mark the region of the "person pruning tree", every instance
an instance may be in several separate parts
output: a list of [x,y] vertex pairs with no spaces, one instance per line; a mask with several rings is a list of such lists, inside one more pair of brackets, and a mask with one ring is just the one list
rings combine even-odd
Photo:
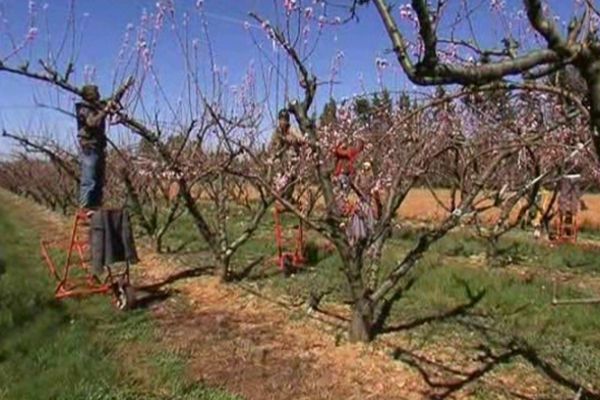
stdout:
[[100,207],[102,203],[105,172],[106,142],[106,116],[116,111],[116,103],[112,101],[105,102],[100,100],[100,94],[97,85],[85,85],[82,89],[82,101],[75,104],[78,133],[78,139],[80,147],[80,191],[79,202],[80,207],[92,212]]
[[269,153],[270,163],[277,166],[279,171],[276,176],[276,186],[279,192],[283,190],[282,197],[287,200],[291,200],[294,190],[294,185],[292,185],[286,190],[284,190],[289,184],[295,180],[297,165],[300,161],[301,149],[307,142],[305,138],[296,130],[290,125],[290,114],[288,110],[283,109],[278,112],[278,125],[274,132],[269,145]]

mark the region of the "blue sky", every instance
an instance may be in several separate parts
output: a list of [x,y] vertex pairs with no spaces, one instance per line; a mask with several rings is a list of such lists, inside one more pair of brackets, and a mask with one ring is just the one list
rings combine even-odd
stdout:
[[[311,66],[320,79],[328,79],[331,60],[339,50],[344,52],[343,68],[334,91],[336,98],[378,89],[375,57],[386,57],[391,63],[384,76],[385,85],[392,90],[410,89],[412,85],[407,82],[392,56],[385,53],[390,45],[374,7],[370,6],[360,11],[360,21],[327,31],[326,35],[320,40],[318,50],[311,59]],[[75,82],[82,83],[84,65],[93,66],[96,70],[96,81],[105,92],[109,90],[116,58],[127,24],[137,24],[144,9],[154,11],[156,0],[77,0],[75,13],[79,21],[85,24],[83,43],[77,63]],[[231,83],[238,82],[251,61],[260,59],[260,55],[243,26],[249,11],[254,11],[273,21],[278,20],[273,0],[205,0],[203,8],[208,23],[217,64],[228,68]],[[74,122],[53,111],[36,108],[34,98],[47,103],[54,92],[24,79],[0,73],[0,127],[12,130],[25,129],[32,131],[45,127],[62,140],[70,140],[74,133]],[[8,26],[4,27],[0,41],[0,56],[5,56],[9,49],[5,32],[9,30],[16,38],[23,38],[28,28],[28,0],[0,0]],[[167,35],[160,45],[156,65],[163,77],[166,89],[175,98],[181,87],[181,71],[172,66],[177,64],[178,53]],[[481,16],[475,19],[475,33],[485,43],[496,43],[506,34],[504,25],[487,12],[489,0],[475,0],[473,4],[483,3]],[[48,25],[55,41],[64,27],[70,0],[35,0],[38,10],[47,2]],[[45,29],[39,10],[37,23],[41,34],[33,47],[23,53],[24,58],[29,55],[34,62],[44,50],[42,37]],[[549,3],[555,12],[564,17],[571,14],[574,0],[553,0]],[[195,11],[195,0],[175,0],[178,17],[186,10],[192,15]],[[328,88],[322,88],[318,97],[318,110],[328,96]],[[521,0],[505,0],[506,6],[514,10],[520,8]],[[0,138],[0,153],[6,153],[8,143]],[[460,0],[450,0],[451,7],[458,5]],[[349,0],[335,0],[341,4]],[[406,30],[410,31],[409,25],[403,24]]]

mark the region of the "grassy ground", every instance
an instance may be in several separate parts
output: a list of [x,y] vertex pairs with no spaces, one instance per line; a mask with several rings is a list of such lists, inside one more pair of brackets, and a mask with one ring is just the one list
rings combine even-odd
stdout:
[[[446,352],[454,360],[463,357],[478,358],[482,351],[494,360],[502,359],[495,368],[519,376],[524,365],[539,371],[549,384],[538,392],[555,395],[562,389],[567,396],[581,385],[593,388],[600,379],[600,306],[581,305],[552,307],[552,280],[557,273],[575,275],[574,281],[560,284],[561,297],[581,297],[600,296],[585,281],[600,278],[600,249],[566,245],[552,248],[547,245],[535,242],[527,232],[515,231],[500,241],[501,255],[510,261],[510,267],[493,268],[483,258],[486,247],[484,242],[464,232],[452,233],[435,245],[406,281],[406,289],[394,299],[382,329],[384,338],[402,337],[423,350]],[[345,282],[336,256],[317,251],[314,264],[292,278],[284,279],[273,266],[256,270],[249,280],[258,288],[295,300],[306,298],[310,291],[330,291],[325,299],[331,304],[339,304],[346,299]],[[272,221],[270,216],[237,258],[238,265],[243,265],[259,256],[275,254]],[[391,265],[413,245],[418,232],[410,227],[396,232],[384,256],[387,265]],[[169,234],[169,240],[176,242],[196,233],[184,224]],[[481,388],[481,398],[495,398],[488,389]],[[287,217],[286,223],[290,228],[295,222]]]
[[[434,354],[453,370],[470,371],[475,363],[483,368],[481,375],[474,373],[470,386],[480,399],[514,398],[502,392],[511,388],[490,388],[481,378],[490,370],[520,378],[537,371],[546,381],[534,393],[551,398],[570,398],[580,385],[593,390],[600,378],[600,306],[551,307],[551,280],[558,274],[569,274],[576,278],[561,285],[561,296],[577,297],[597,295],[589,282],[600,280],[600,250],[575,246],[550,247],[533,241],[528,233],[516,231],[501,241],[502,256],[511,260],[511,267],[491,268],[483,258],[485,243],[465,232],[452,233],[435,245],[405,282],[405,290],[394,299],[381,329],[381,338],[410,344],[409,349]],[[55,302],[50,293],[51,283],[44,273],[38,255],[37,238],[33,228],[24,222],[27,214],[0,207],[0,244],[9,263],[5,274],[0,279],[0,399],[232,399],[228,395],[192,384],[185,374],[185,358],[156,347],[153,322],[145,310],[119,315],[112,310],[106,298],[96,297],[80,302]],[[257,287],[281,297],[304,299],[311,290],[331,292],[325,297],[327,305],[337,306],[347,298],[338,258],[313,246],[312,263],[305,271],[286,280],[267,262],[255,270],[248,280]],[[275,254],[271,215],[235,259],[239,268],[255,258]],[[194,240],[187,257],[207,263],[205,245],[199,240],[189,219],[185,219],[168,234],[165,242],[174,248],[190,239]],[[384,257],[388,266],[401,257],[414,243],[419,231],[408,227],[396,232]],[[435,377],[440,374],[430,372],[405,350],[399,348],[390,355]],[[242,230],[242,224],[232,219],[233,231]],[[289,229],[296,221],[287,216],[285,222]],[[317,238],[311,233],[308,241],[316,242]]]
[[0,278],[0,400],[71,399],[103,400],[108,399],[188,399],[229,400],[235,398],[219,391],[207,389],[191,383],[184,371],[185,361],[177,355],[154,346],[155,330],[148,312],[144,310],[127,313],[116,313],[106,297],[94,297],[81,301],[70,300],[58,302],[53,299],[52,292],[53,285],[42,266],[38,251],[38,237],[31,225],[32,217],[23,211],[7,210],[8,202],[2,201],[0,205],[0,245],[7,263],[5,272]]

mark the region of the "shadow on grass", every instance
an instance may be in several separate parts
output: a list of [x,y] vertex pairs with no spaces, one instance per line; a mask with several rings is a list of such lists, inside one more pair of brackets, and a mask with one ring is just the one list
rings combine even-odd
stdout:
[[410,330],[429,323],[436,322],[440,322],[465,315],[478,304],[484,297],[486,293],[484,289],[474,293],[465,280],[459,278],[455,278],[464,288],[468,301],[449,310],[437,314],[419,318],[412,321],[396,325],[389,326],[385,326],[386,321],[390,316],[393,305],[401,299],[402,295],[414,285],[416,281],[414,278],[395,292],[390,298],[385,300],[381,307],[376,321],[374,325],[374,332],[377,334],[382,334]]
[[[237,279],[238,280],[244,279],[249,282],[255,282],[266,281],[272,278],[279,276],[283,276],[288,278],[293,276],[305,274],[310,272],[310,269],[307,268],[308,264],[295,267],[290,271],[289,275],[286,276],[284,272],[280,269],[276,258],[274,259],[269,259],[267,264],[263,264],[263,269],[255,274],[252,274],[249,272],[241,278]],[[257,264],[251,265],[252,269],[262,262],[265,258],[258,260]]]
[[196,277],[204,275],[209,275],[213,273],[215,268],[211,266],[204,267],[199,267],[185,270],[177,272],[168,276],[164,279],[158,282],[140,286],[135,287],[136,291],[156,292],[165,286],[175,282],[183,279]]
[[380,308],[379,312],[375,321],[373,325],[373,332],[376,334],[386,332],[385,325],[387,320],[390,316],[394,303],[400,300],[404,293],[408,290],[415,284],[416,280],[415,278],[411,278],[406,285],[402,286],[389,298],[384,300],[384,301]]
[[[544,359],[534,347],[522,338],[506,334],[477,322],[464,320],[459,322],[467,328],[481,333],[487,340],[475,348],[476,354],[473,358],[480,364],[469,370],[459,370],[450,363],[446,364],[428,357],[417,354],[410,350],[398,347],[393,351],[393,358],[401,361],[416,369],[430,388],[428,398],[438,400],[450,398],[459,391],[470,385],[474,385],[479,382],[484,383],[483,378],[497,368],[517,360],[524,360],[547,379],[573,394],[566,399],[593,400],[600,400],[600,393],[586,386],[586,382],[579,382],[572,378],[568,377],[549,361]],[[503,390],[515,398],[532,400],[538,398],[525,393],[521,393],[515,388],[505,387]],[[501,336],[501,339],[495,339],[494,336]]]
[[195,239],[189,239],[184,241],[175,247],[176,248],[172,248],[169,246],[165,246],[165,250],[161,252],[164,254],[180,254],[191,253],[194,251],[188,250],[185,253],[184,251],[190,244],[194,243]]
[[256,259],[252,261],[240,271],[238,272],[232,272],[232,276],[231,280],[234,281],[241,281],[249,277],[253,270],[264,261],[265,257],[261,256]]
[[204,267],[200,267],[188,269],[174,273],[168,276],[160,281],[139,286],[135,286],[136,297],[135,308],[148,308],[164,301],[171,297],[176,292],[177,291],[171,288],[164,288],[167,286],[183,279],[192,278],[211,274],[214,272],[215,268],[211,266],[206,266]]
[[[475,353],[470,359],[476,360],[477,365],[469,368],[458,368],[453,361],[443,362],[428,356],[418,354],[410,349],[398,347],[393,350],[393,358],[404,362],[417,370],[430,389],[427,398],[439,400],[451,398],[458,392],[467,387],[479,383],[485,384],[484,378],[499,367],[517,360],[524,360],[536,370],[541,372],[545,378],[567,391],[571,391],[573,395],[569,399],[574,398],[582,400],[600,400],[600,394],[585,384],[567,376],[549,361],[544,359],[532,345],[522,338],[485,325],[472,317],[477,317],[471,312],[482,300],[486,294],[485,290],[473,292],[466,281],[456,278],[464,288],[468,301],[445,312],[416,319],[412,321],[392,326],[384,326],[385,321],[389,316],[391,308],[414,283],[412,282],[397,291],[382,307],[376,324],[377,332],[382,334],[394,332],[412,330],[429,323],[442,322],[452,319],[469,330],[479,333],[483,339],[481,344],[475,348]],[[502,389],[515,398],[532,400],[537,398],[525,393],[520,393],[514,388],[507,387]],[[465,352],[473,351],[473,348],[464,348]]]
[[[140,309],[144,309],[149,308],[154,305],[161,303],[171,297],[173,293],[173,290],[156,289],[151,291],[136,291],[136,295],[135,308]],[[144,294],[140,296],[141,292]]]
[[335,252],[335,248],[330,244],[319,245],[314,242],[310,241],[306,243],[304,250],[306,261],[306,265],[312,266],[316,266],[326,259],[332,256]]

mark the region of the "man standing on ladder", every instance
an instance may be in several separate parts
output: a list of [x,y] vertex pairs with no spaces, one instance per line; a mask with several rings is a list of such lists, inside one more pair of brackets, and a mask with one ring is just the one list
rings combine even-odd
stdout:
[[546,230],[549,234],[548,229],[544,229],[544,219],[546,216],[549,207],[552,200],[552,193],[546,188],[542,186],[536,196],[535,202],[532,206],[532,210],[530,211],[531,217],[531,223],[534,229],[534,239],[540,239],[544,230]]
[[81,208],[86,210],[89,216],[97,209],[101,207],[102,201],[105,171],[106,145],[107,141],[106,134],[106,116],[115,110],[113,101],[100,102],[100,95],[97,85],[85,85],[82,89],[82,95],[83,101],[76,103],[76,114],[78,130],[78,137],[80,148],[80,191],[79,204]]
[[[301,149],[308,141],[291,126],[289,110],[283,109],[278,112],[278,124],[272,136],[268,151],[271,171],[276,171],[274,186],[279,195],[288,202],[294,203],[295,182],[301,161]],[[288,276],[296,268],[304,263],[303,227],[301,220],[298,225],[295,249],[292,253],[284,251],[282,228],[279,214],[285,210],[285,206],[277,201],[274,208],[275,236],[278,253],[278,267]],[[268,176],[272,176],[270,171]]]
[[[306,139],[290,125],[290,115],[288,110],[283,109],[278,112],[278,125],[273,134],[269,147],[270,159],[272,164],[278,163],[279,171],[276,178],[276,186],[278,191],[282,190],[292,183],[296,178],[296,174],[294,170],[300,161],[301,151],[301,147],[306,144]],[[294,190],[294,184],[281,194],[285,200],[290,201],[292,198]]]

